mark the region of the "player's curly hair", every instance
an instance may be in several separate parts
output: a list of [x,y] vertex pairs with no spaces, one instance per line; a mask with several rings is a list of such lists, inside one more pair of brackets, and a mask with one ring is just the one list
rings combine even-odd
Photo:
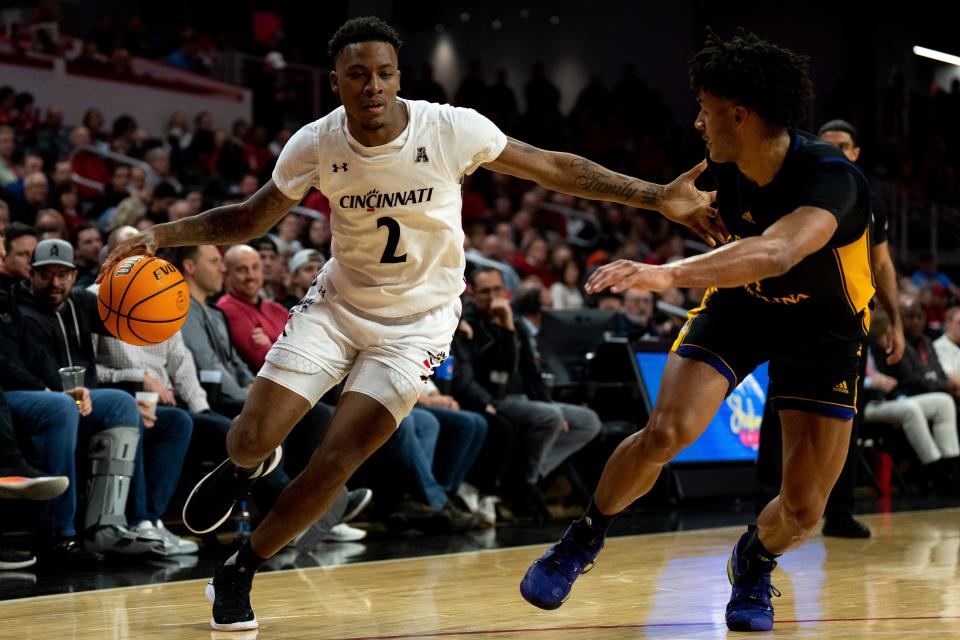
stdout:
[[762,118],[775,125],[786,127],[797,127],[807,116],[807,104],[813,93],[813,86],[808,76],[808,58],[764,40],[740,27],[732,41],[725,42],[708,27],[705,47],[693,56],[688,64],[691,86],[697,91],[704,90],[716,96],[739,101],[745,106],[756,111]]
[[362,42],[376,41],[391,44],[398,51],[402,44],[397,31],[391,26],[379,18],[371,16],[352,18],[344,23],[334,34],[328,43],[328,53],[332,60],[336,58],[346,45]]

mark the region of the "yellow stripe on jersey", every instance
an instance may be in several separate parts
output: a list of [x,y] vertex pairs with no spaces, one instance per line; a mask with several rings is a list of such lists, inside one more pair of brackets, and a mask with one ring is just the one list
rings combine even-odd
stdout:
[[852,243],[833,249],[836,258],[845,296],[852,310],[855,314],[865,309],[874,295],[875,291],[871,260],[869,230],[865,230],[859,238]]
[[705,308],[708,298],[718,290],[716,287],[711,287],[706,290],[699,306],[688,311],[687,321],[680,331],[671,348],[671,351],[675,351],[681,343],[689,328],[694,318]]

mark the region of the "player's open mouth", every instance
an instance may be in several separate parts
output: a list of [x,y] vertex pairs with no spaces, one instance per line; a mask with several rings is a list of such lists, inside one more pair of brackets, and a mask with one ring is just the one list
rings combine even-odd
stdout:
[[365,113],[373,115],[378,115],[383,113],[385,109],[385,105],[378,103],[372,103],[370,104],[366,104],[362,106],[362,109]]

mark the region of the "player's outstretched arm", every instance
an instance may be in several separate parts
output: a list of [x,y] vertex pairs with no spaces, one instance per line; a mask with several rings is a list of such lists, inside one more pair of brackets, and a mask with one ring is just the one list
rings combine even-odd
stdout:
[[705,160],[667,185],[659,185],[614,172],[577,155],[543,150],[509,137],[506,147],[495,160],[483,165],[487,169],[536,182],[545,188],[584,198],[616,202],[635,207],[656,210],[675,222],[686,225],[712,246],[725,242],[729,236],[714,208],[715,192],[702,192],[695,187],[694,181],[707,167]]
[[837,220],[829,211],[804,205],[776,222],[761,235],[742,239],[710,252],[663,265],[652,265],[626,260],[619,260],[600,268],[591,275],[585,287],[589,294],[609,288],[616,292],[631,288],[661,291],[671,287],[737,287],[785,273],[807,256],[825,246],[830,240],[837,228]]
[[106,259],[97,278],[98,283],[111,271],[116,263],[131,255],[153,255],[159,248],[208,244],[220,245],[238,243],[263,234],[276,225],[297,202],[286,197],[270,180],[248,199],[241,203],[214,208],[200,214],[173,222],[155,225],[119,244]]

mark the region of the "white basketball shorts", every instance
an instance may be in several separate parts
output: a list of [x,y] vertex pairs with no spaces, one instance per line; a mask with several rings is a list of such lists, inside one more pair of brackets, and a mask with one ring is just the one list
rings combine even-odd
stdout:
[[410,412],[434,369],[447,358],[454,333],[459,323],[462,307],[458,298],[424,313],[398,318],[380,317],[354,308],[343,301],[321,271],[305,298],[292,309],[284,331],[267,354],[265,363],[258,374],[302,396],[312,405],[349,374],[344,392],[358,392],[373,398],[385,406],[399,422]]

